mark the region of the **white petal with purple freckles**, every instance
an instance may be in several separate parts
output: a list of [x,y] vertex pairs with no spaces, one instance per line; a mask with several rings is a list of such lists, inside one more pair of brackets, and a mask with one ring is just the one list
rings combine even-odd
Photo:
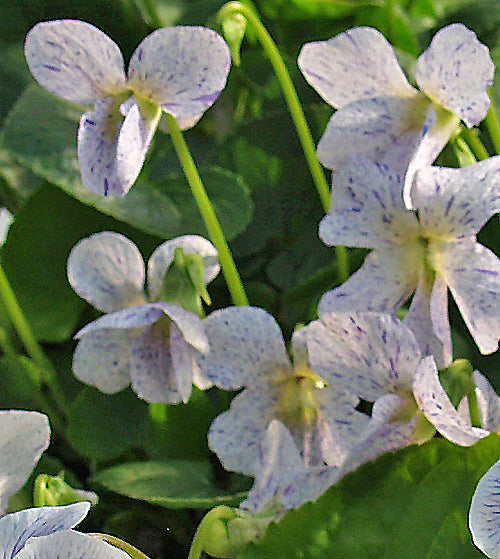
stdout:
[[68,280],[75,291],[82,297],[98,309],[104,312],[112,312],[147,302],[143,291],[144,277],[144,263],[141,254],[133,242],[116,232],[101,232],[81,240],[72,249],[68,259]]
[[[478,403],[480,404],[482,419],[482,428],[491,432],[500,432],[500,398],[486,377],[476,370],[473,374],[473,379],[476,386],[476,394],[479,390]],[[484,404],[484,408],[481,407],[480,397]]]
[[186,343],[202,353],[207,353],[210,349],[204,323],[197,315],[177,305],[168,304],[164,303],[160,303],[162,309],[165,315],[169,317],[175,324],[181,333]]
[[99,98],[125,91],[125,78],[122,55],[118,46],[105,34],[93,25],[78,20],[56,20],[39,23],[32,28],[26,37],[25,50],[26,59],[31,72],[37,81],[55,95],[72,102],[83,105],[92,105]]
[[130,384],[130,349],[132,342],[139,333],[134,329],[101,329],[84,334],[80,339],[74,353],[72,367],[75,376],[81,381],[96,387],[101,391],[110,394],[118,392]]
[[414,395],[419,407],[427,418],[444,437],[456,444],[464,446],[471,446],[489,433],[483,429],[472,427],[460,417],[459,413],[452,404],[440,382],[436,366],[432,357],[426,357],[417,368],[413,386]]
[[330,105],[336,108],[342,107],[354,101],[364,98],[395,95],[409,97],[415,94],[415,91],[409,84],[399,65],[393,49],[382,34],[373,28],[359,27],[347,31],[327,41],[314,42],[304,45],[298,59],[299,66],[306,79]]
[[489,107],[490,101],[486,90],[493,83],[494,67],[487,47],[478,41],[476,34],[471,31],[461,24],[454,24],[441,29],[434,37],[429,47],[418,59],[416,69],[416,79],[419,86],[431,99],[457,115],[470,127],[477,124],[485,117]]
[[473,495],[469,515],[469,525],[474,543],[484,554],[493,559],[500,559],[500,460],[492,466],[480,480]]
[[48,447],[50,440],[50,428],[48,418],[41,413],[29,411],[9,410],[0,412],[0,514],[7,508],[9,498],[23,486],[44,450]]
[[210,283],[217,275],[220,269],[217,251],[210,241],[198,235],[185,235],[165,242],[154,251],[148,263],[148,288],[149,294],[152,299],[156,299],[160,294],[164,277],[167,270],[173,261],[176,248],[181,248],[185,254],[198,254],[202,257],[204,266],[204,280],[206,284]]
[[202,27],[189,27],[177,26],[156,30],[143,40],[132,56],[129,67],[129,84],[135,93],[162,107],[167,112],[180,119],[193,119],[202,114],[217,98],[225,85],[230,66],[230,54],[226,43],[215,31]]
[[199,358],[200,370],[218,386],[225,389],[237,389],[243,386],[254,386],[260,383],[262,379],[275,377],[279,370],[289,371],[291,367],[286,353],[284,341],[279,326],[274,318],[264,310],[254,307],[230,307],[212,313],[205,319],[204,323],[210,346],[210,353]]

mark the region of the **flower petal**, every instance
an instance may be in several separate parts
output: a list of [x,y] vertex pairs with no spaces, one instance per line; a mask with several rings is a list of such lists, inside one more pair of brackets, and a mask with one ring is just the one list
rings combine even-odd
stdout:
[[186,123],[200,116],[217,98],[225,85],[230,66],[230,54],[226,43],[215,31],[202,27],[189,27],[177,26],[156,30],[143,40],[132,56],[129,67],[129,85],[135,93],[160,106],[167,112]]
[[366,157],[373,160],[381,160],[399,138],[413,131],[413,144],[417,141],[420,135],[420,130],[425,123],[428,101],[421,95],[413,97],[377,97],[360,99],[340,108],[331,118],[323,135],[318,145],[318,158],[325,167],[332,169],[340,168],[347,157],[357,155]]
[[7,508],[9,498],[23,486],[44,450],[48,447],[50,440],[50,429],[48,418],[41,413],[28,411],[8,410],[10,411],[0,411],[0,514]]
[[73,356],[72,368],[76,377],[83,382],[97,387],[100,391],[110,394],[118,392],[130,384],[130,347],[133,340],[137,335],[137,331],[124,329],[101,329],[96,331],[84,334],[79,341]]
[[145,303],[146,299],[143,291],[144,275],[144,264],[142,256],[135,244],[125,237],[117,233],[108,231],[97,233],[79,241],[72,249],[68,259],[67,269],[69,283],[78,294],[98,309],[104,312],[111,312]]
[[435,258],[435,266],[446,282],[469,329],[481,352],[487,354],[494,352],[498,347],[498,341],[500,337],[500,260],[495,254],[480,244],[472,240],[465,240],[461,242],[446,243],[440,252]]
[[280,328],[274,318],[264,310],[254,307],[230,307],[212,313],[205,319],[204,323],[210,346],[210,352],[200,357],[199,362],[201,371],[218,386],[225,389],[237,389],[243,386],[254,386],[259,383],[259,379],[267,377],[275,377],[280,370],[291,370]]
[[204,323],[196,314],[186,310],[179,306],[165,303],[159,303],[163,311],[176,325],[183,337],[184,341],[195,349],[202,353],[207,353],[209,350],[209,344]]
[[91,105],[99,98],[118,93],[125,89],[125,79],[123,59],[119,47],[105,34],[93,25],[78,20],[57,20],[38,23],[32,28],[26,37],[25,50],[26,59],[31,72],[37,81],[54,94],[67,100],[82,105]]
[[338,312],[359,311],[374,311],[394,313],[401,307],[415,289],[418,283],[419,268],[422,264],[414,259],[412,252],[404,246],[395,246],[386,250],[375,250],[368,255],[360,269],[351,276],[344,284],[324,294],[320,301],[318,309],[320,316],[330,311]]
[[7,515],[0,518],[0,546],[3,558],[10,559],[21,551],[29,539],[48,535],[61,530],[68,530],[80,522],[87,515],[91,503],[85,502],[80,502],[66,506],[45,507],[31,508]]
[[269,422],[274,418],[278,399],[278,392],[270,390],[268,386],[261,388],[247,388],[232,400],[230,409],[216,417],[211,426],[208,435],[209,447],[217,454],[225,469],[240,472],[247,475],[256,475],[255,466],[259,457],[260,446]]
[[500,211],[500,157],[496,156],[467,167],[457,169],[434,167],[428,167],[418,172],[412,192],[412,197],[415,208],[419,210],[419,219],[422,226],[430,235],[443,237],[447,239],[462,239],[475,235],[492,215]]
[[415,370],[421,358],[420,348],[412,332],[399,320],[387,314],[371,313],[332,313],[321,315],[321,320],[311,323],[308,328],[308,347],[311,366],[326,382],[340,386],[359,397],[373,402],[387,393],[398,394],[404,396],[410,394]]
[[493,83],[494,67],[487,47],[478,41],[476,34],[471,31],[461,24],[454,24],[441,29],[434,37],[429,47],[418,59],[416,69],[416,79],[419,86],[431,99],[457,115],[469,126],[477,124],[486,116],[490,103],[486,89]]
[[90,535],[84,534],[70,530],[66,530],[45,536],[39,537],[29,540],[24,548],[19,555],[19,559],[129,559],[129,555],[116,547],[110,545],[98,538]]
[[469,525],[474,543],[484,554],[491,558],[500,558],[500,460],[492,466],[480,480],[473,495],[469,515]]
[[203,258],[204,268],[204,279],[206,284],[210,283],[217,275],[220,269],[217,251],[211,242],[200,236],[196,235],[185,235],[165,242],[154,251],[148,263],[148,288],[149,294],[152,299],[157,299],[160,294],[164,277],[174,258],[175,249],[179,247],[183,250],[185,254],[198,254]]
[[393,173],[388,167],[360,157],[349,159],[343,167],[335,173],[332,208],[327,216],[320,223],[319,236],[327,245],[341,245],[368,248],[385,248],[411,241],[417,236],[418,224],[415,215],[404,207],[402,197],[402,177]]
[[460,417],[460,415],[450,401],[439,380],[437,368],[432,357],[427,357],[422,360],[415,374],[413,389],[415,398],[420,408],[427,418],[444,437],[456,444],[469,447],[489,433],[483,429],[472,427]]
[[482,427],[489,432],[500,432],[500,398],[486,377],[478,371],[474,371],[473,376],[474,382],[476,386],[476,391],[479,391],[484,403],[484,409],[481,409],[481,415],[483,416]]
[[299,66],[306,79],[331,106],[338,108],[360,99],[384,96],[411,96],[416,92],[409,84],[399,65],[393,49],[382,34],[373,28],[361,27],[346,31],[327,41],[308,43],[302,47],[298,60]]

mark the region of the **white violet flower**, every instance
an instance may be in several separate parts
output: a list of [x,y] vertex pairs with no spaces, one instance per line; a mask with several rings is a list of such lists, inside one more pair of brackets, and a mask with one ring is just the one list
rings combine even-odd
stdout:
[[144,161],[146,153],[163,111],[175,116],[182,130],[191,127],[216,100],[225,85],[230,65],[229,49],[224,41],[215,31],[202,27],[174,27],[158,29],[145,38],[134,52],[125,76],[123,58],[119,48],[108,36],[91,24],[75,20],[57,20],[38,23],[27,35],[25,47],[26,60],[35,79],[52,93],[68,101],[85,106],[94,105],[94,109],[84,113],[81,119],[78,134],[78,156],[81,168],[83,184],[91,191],[104,195],[124,195],[136,180]]
[[149,402],[175,403],[189,399],[193,383],[201,389],[211,385],[199,372],[194,358],[201,352],[206,353],[209,348],[202,321],[197,315],[175,304],[160,301],[164,276],[173,260],[176,248],[182,248],[185,254],[198,254],[203,258],[205,283],[209,283],[218,273],[217,251],[210,242],[199,236],[184,236],[165,242],[155,250],[148,263],[148,297],[143,288],[145,274],[143,258],[135,245],[122,235],[112,232],[101,232],[84,239],[73,248],[68,259],[68,279],[75,291],[95,307],[106,314],[83,328],[76,336],[79,340],[73,359],[73,371],[79,379],[107,393],[118,392],[130,384],[138,396]]

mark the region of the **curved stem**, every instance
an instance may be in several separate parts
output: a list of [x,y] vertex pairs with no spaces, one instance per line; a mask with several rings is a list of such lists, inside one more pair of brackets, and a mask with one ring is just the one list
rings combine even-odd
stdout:
[[489,155],[484,145],[480,139],[477,130],[463,127],[461,135],[469,146],[474,154],[477,160],[480,161],[487,159]]
[[209,234],[211,240],[218,252],[218,256],[234,305],[244,306],[249,304],[245,291],[228,245],[221,227],[205,189],[176,119],[171,115],[165,112],[166,120],[173,144],[178,157]]
[[489,94],[491,102],[490,107],[486,116],[485,121],[487,127],[493,144],[495,148],[496,154],[500,155],[500,123],[497,111],[495,106],[494,99],[493,95],[491,90],[489,90]]

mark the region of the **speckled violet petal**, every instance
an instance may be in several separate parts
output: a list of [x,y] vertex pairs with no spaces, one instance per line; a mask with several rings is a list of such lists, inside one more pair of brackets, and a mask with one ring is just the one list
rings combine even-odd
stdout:
[[152,324],[161,318],[164,314],[163,308],[161,303],[146,303],[148,304],[138,306],[107,314],[88,324],[75,335],[76,340],[91,332],[96,332],[105,329],[129,329],[138,328]]
[[493,559],[500,559],[500,460],[492,466],[480,480],[472,498],[469,516],[469,525],[474,543],[484,554]]
[[341,472],[340,468],[328,466],[318,466],[307,468],[297,475],[292,482],[285,487],[283,491],[283,503],[286,510],[299,507],[304,503],[317,500],[327,489],[339,481],[341,477]]
[[177,403],[188,400],[191,390],[191,376],[190,371],[174,371],[170,349],[169,334],[166,330],[169,326],[162,323],[158,323],[146,328],[134,341],[131,348],[130,371],[132,382],[132,387],[139,397],[149,402],[164,403]]
[[308,344],[311,367],[327,382],[334,386],[338,384],[357,396],[372,402],[387,393],[404,394],[410,392],[416,368],[421,358],[421,353],[417,342],[412,332],[400,321],[390,314],[360,313],[325,313],[321,319],[310,324],[308,328]]
[[165,242],[154,251],[148,263],[148,290],[151,298],[156,299],[160,294],[164,277],[167,270],[173,261],[175,249],[181,247],[185,254],[198,254],[203,258],[204,268],[204,279],[206,284],[210,283],[217,275],[220,269],[220,266],[217,259],[217,251],[210,241],[200,236],[194,235],[185,235]]
[[465,240],[461,242],[452,242],[445,245],[436,259],[436,265],[439,265],[439,271],[446,282],[469,329],[481,352],[487,354],[494,352],[498,347],[498,341],[500,337],[500,261],[496,255],[482,245],[472,240]]
[[112,312],[147,302],[143,291],[144,277],[144,264],[142,256],[135,244],[125,237],[117,233],[107,231],[94,234],[78,242],[71,251],[68,259],[67,270],[69,283],[78,294],[98,309],[104,312]]
[[309,363],[307,349],[307,325],[294,331],[292,335],[291,344],[291,349],[294,368],[296,370],[309,367]]
[[469,127],[477,124],[485,117],[490,104],[489,98],[486,90],[493,83],[494,67],[487,47],[478,41],[476,34],[471,31],[461,24],[454,24],[441,29],[434,37],[429,47],[418,59],[416,69],[416,80],[420,88],[433,100],[459,116]]
[[210,350],[204,322],[195,314],[186,310],[179,306],[165,303],[156,303],[161,307],[163,311],[176,325],[183,337],[185,342],[201,353],[205,354]]
[[327,41],[308,43],[302,47],[298,60],[298,64],[306,79],[329,104],[336,108],[342,107],[349,103],[360,99],[391,95],[400,96],[412,96],[415,91],[409,84],[399,65],[393,49],[382,34],[373,28],[359,27],[344,32]]
[[434,167],[428,167],[418,172],[416,176],[412,192],[412,197],[415,208],[419,210],[419,219],[425,231],[432,235],[441,235],[447,238],[460,239],[470,237],[476,234],[491,216],[500,211],[500,157],[496,156],[470,166],[457,169]]
[[29,540],[24,548],[17,557],[20,559],[129,559],[129,555],[117,548],[108,544],[97,537],[68,530]]
[[418,405],[427,418],[444,437],[456,444],[464,446],[470,446],[489,433],[483,429],[472,427],[460,417],[460,415],[450,401],[439,380],[437,368],[432,357],[427,357],[422,360],[416,371],[413,387],[414,395]]
[[402,177],[393,173],[387,167],[363,158],[350,158],[340,170],[335,173],[332,201],[332,208],[320,223],[319,234],[322,241],[329,245],[356,246],[366,248],[387,248],[395,244],[408,243],[416,237],[418,229],[418,223],[414,214],[404,207],[401,195],[402,189]]
[[217,454],[225,469],[240,472],[247,475],[255,475],[255,465],[259,457],[259,448],[269,423],[276,415],[278,399],[278,390],[270,390],[268,385],[261,388],[248,388],[233,399],[230,409],[216,417],[210,428],[208,435],[209,448]]
[[110,394],[118,392],[130,384],[130,348],[133,340],[137,335],[137,331],[125,329],[102,329],[83,335],[79,341],[74,353],[72,366],[74,374],[80,381],[94,386],[103,392]]
[[[171,323],[170,330],[170,349],[173,373],[176,379],[176,383],[183,402],[186,403],[191,395],[192,385],[194,381],[193,368],[199,370],[194,357],[194,353],[198,353],[191,346],[187,344],[183,337],[181,332],[175,323]],[[209,386],[212,384],[209,381]]]
[[424,262],[414,261],[413,252],[404,246],[395,246],[386,250],[375,250],[367,256],[361,268],[339,287],[325,293],[321,298],[318,309],[320,316],[330,311],[340,312],[357,311],[373,311],[395,313],[404,303],[415,289],[418,283],[419,269]]
[[145,111],[141,110],[135,99],[132,97],[120,107],[125,117],[118,134],[116,146],[116,174],[119,182],[122,186],[122,195],[126,194],[137,178],[142,168],[148,150],[162,113],[159,108],[155,109],[150,106],[145,107]]
[[215,31],[202,27],[189,27],[177,26],[156,30],[143,40],[134,53],[131,59],[128,72],[130,86],[137,94],[162,107],[165,111],[186,122],[191,121],[211,106],[225,86],[230,66],[230,54],[226,43]]
[[199,358],[200,370],[218,386],[225,389],[237,389],[243,386],[254,386],[260,384],[261,379],[280,376],[280,371],[290,371],[290,365],[279,325],[272,316],[262,309],[254,307],[230,307],[212,313],[205,319],[204,323],[210,346],[210,353]]
[[[424,355],[432,355],[435,359],[439,368],[444,368],[451,364],[452,356],[451,333],[448,316],[448,310],[447,287],[440,276],[436,276],[435,280],[430,292],[425,286],[423,278],[420,280],[409,310],[403,322],[412,330]],[[436,325],[433,317],[437,321]]]
[[290,433],[284,424],[275,419],[270,422],[263,436],[258,452],[257,459],[254,465],[255,481],[246,500],[241,503],[241,507],[256,512],[262,510],[273,500],[282,501],[282,492],[288,484],[292,484],[295,476],[304,469],[304,463]]
[[119,100],[112,98],[105,98],[97,102],[94,110],[84,113],[81,118],[78,133],[78,158],[81,169],[83,185],[90,191],[103,196],[123,195],[128,188],[121,182],[117,174],[116,166],[117,162],[117,140],[123,118],[119,111]]
[[424,125],[428,103],[419,96],[411,98],[405,97],[378,97],[357,100],[341,108],[332,116],[318,145],[318,158],[325,167],[332,169],[336,169],[340,167],[348,156],[360,155],[375,160],[380,160],[399,137],[414,129],[418,130]]
[[8,410],[10,411],[0,411],[0,514],[7,508],[9,498],[23,486],[44,450],[48,447],[50,440],[50,430],[48,418],[41,413],[29,411]]
[[8,232],[13,221],[14,221],[14,217],[8,209],[4,207],[0,207],[0,246],[4,244],[7,238]]
[[104,33],[92,25],[81,21],[71,20],[57,20],[38,23],[28,33],[25,44],[26,59],[31,72],[37,81],[54,94],[67,100],[82,105],[91,105],[99,98],[117,93],[125,89],[125,78],[122,55],[118,46]]
[[500,398],[486,377],[478,371],[474,371],[473,377],[476,388],[481,394],[484,404],[484,410],[481,410],[483,418],[483,423],[482,427],[486,430],[492,432],[500,432]]
[[20,552],[30,538],[45,536],[63,530],[68,530],[80,522],[87,515],[91,503],[82,502],[65,506],[31,508],[7,515],[0,518],[0,546],[3,558],[10,559]]

